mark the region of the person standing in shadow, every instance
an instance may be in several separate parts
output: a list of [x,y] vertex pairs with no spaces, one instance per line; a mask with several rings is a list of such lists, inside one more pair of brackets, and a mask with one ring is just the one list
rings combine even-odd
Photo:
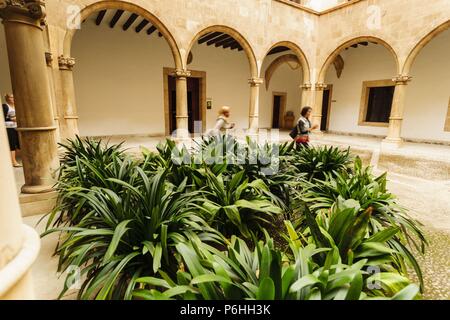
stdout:
[[2,105],[5,123],[7,129],[7,133],[11,154],[12,163],[14,167],[21,167],[22,165],[17,161],[16,156],[16,151],[20,150],[20,144],[17,129],[16,113],[14,100],[14,96],[11,94],[5,94],[5,103]]

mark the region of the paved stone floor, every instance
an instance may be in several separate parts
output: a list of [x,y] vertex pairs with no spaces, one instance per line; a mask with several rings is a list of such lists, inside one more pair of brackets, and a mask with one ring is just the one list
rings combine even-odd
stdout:
[[[424,257],[418,257],[423,270],[426,286],[424,297],[428,299],[445,299],[450,300],[450,241],[450,175],[446,175],[446,170],[437,172],[437,176],[426,179],[413,175],[389,172],[389,189],[398,196],[400,203],[408,208],[411,216],[423,223],[430,244]],[[56,271],[57,265],[57,257],[51,257],[57,241],[57,236],[53,235],[43,238],[41,252],[33,268],[33,272],[37,298],[42,299],[55,299],[63,285],[62,277],[58,279]],[[343,146],[351,145],[367,162],[374,166],[376,173],[381,173],[385,168],[379,166],[380,144],[380,139],[333,135],[325,135],[319,139],[314,139],[313,144],[329,144]],[[422,158],[425,160],[438,160],[440,164],[450,163],[450,146],[407,143],[399,149],[388,152],[406,157],[412,156]],[[125,146],[131,152],[139,152],[140,145],[153,150],[158,142],[164,139],[163,137],[157,138],[135,137],[126,141]],[[41,216],[33,216],[24,218],[26,224],[34,227]],[[18,184],[23,183],[23,176],[20,169],[15,169]],[[281,132],[280,140],[285,141],[290,140],[286,132]],[[122,138],[115,137],[110,139],[111,143],[122,142]],[[69,293],[64,299],[73,299],[75,294]],[[41,223],[37,228],[40,233],[43,229],[44,223]],[[427,177],[426,172],[420,176]],[[403,163],[399,163],[400,168]],[[423,170],[427,170],[426,166]]]

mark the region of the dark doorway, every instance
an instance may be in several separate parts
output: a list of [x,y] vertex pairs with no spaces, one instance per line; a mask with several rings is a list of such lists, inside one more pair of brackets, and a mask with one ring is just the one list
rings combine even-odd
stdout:
[[286,95],[285,93],[274,93],[273,96],[273,102],[272,123],[272,128],[279,129],[283,128],[283,117],[285,109]]
[[[195,121],[202,121],[202,114],[200,108],[200,79],[191,77],[187,79],[187,92],[188,114],[188,129],[190,133],[194,133],[194,127]],[[175,77],[169,75],[168,78],[169,104],[169,118],[170,134],[177,128],[176,125],[176,81]]]
[[329,85],[324,91],[323,95],[322,110],[322,114],[320,130],[322,131],[326,131],[328,130],[329,118],[330,109],[332,96],[332,89]]
[[277,95],[274,95],[273,104],[273,113],[272,128],[280,128],[280,117],[281,101],[282,97]]

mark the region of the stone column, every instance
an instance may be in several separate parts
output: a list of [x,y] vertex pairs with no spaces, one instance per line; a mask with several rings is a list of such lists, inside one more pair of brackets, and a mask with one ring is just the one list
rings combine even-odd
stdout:
[[40,241],[35,230],[22,224],[21,214],[12,165],[9,153],[9,149],[4,122],[0,120],[0,226],[0,300],[9,299],[30,299],[34,298],[32,283],[30,276],[31,265],[35,260],[39,251]]
[[178,69],[173,73],[176,78],[176,119],[177,131],[176,138],[181,140],[189,138],[188,123],[189,119],[188,118],[187,91],[187,79],[191,74],[189,70]]
[[327,87],[327,84],[321,83],[317,83],[315,86],[315,99],[312,114],[312,124],[314,125],[318,125],[318,129],[314,130],[315,133],[321,133],[320,128],[322,116],[323,92]]
[[60,124],[60,130],[61,140],[72,139],[79,134],[78,125],[78,118],[75,100],[75,94],[73,76],[73,68],[75,64],[75,59],[71,57],[66,57],[62,55],[58,57],[58,62],[61,85],[62,105]]
[[411,81],[412,77],[405,75],[400,75],[392,79],[395,84],[395,88],[392,105],[391,114],[389,120],[388,136],[383,140],[383,145],[386,146],[399,147],[402,143],[401,133],[404,110],[406,89],[406,86],[410,80]]
[[43,2],[30,0],[1,0],[0,5],[0,15],[3,20],[7,47],[13,92],[15,97],[17,110],[18,130],[20,134],[24,168],[25,184],[22,188],[23,193],[39,193],[51,191],[54,183],[52,174],[58,165],[56,140],[55,133],[56,129],[52,107],[50,90],[43,38],[43,28],[41,24],[45,16]]
[[250,90],[250,95],[249,118],[249,132],[252,136],[252,134],[257,134],[259,126],[259,88],[261,84],[265,81],[261,78],[249,78]]
[[301,105],[300,112],[302,108],[306,106],[311,106],[312,108],[312,87],[311,83],[307,83],[300,85],[300,87],[302,89],[301,100]]

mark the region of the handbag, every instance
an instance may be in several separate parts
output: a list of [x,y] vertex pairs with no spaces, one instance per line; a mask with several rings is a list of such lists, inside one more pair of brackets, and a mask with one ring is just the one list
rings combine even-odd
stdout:
[[298,135],[298,125],[294,127],[289,134],[291,137],[291,138],[295,140]]
[[299,137],[295,138],[295,142],[298,143],[308,143],[309,141],[309,136],[307,135],[300,135],[302,136],[297,136]]
[[293,128],[289,134],[293,140],[295,140],[296,143],[305,143],[309,142],[309,136],[304,134],[302,135],[300,130],[299,129],[299,125],[297,121],[297,125]]

